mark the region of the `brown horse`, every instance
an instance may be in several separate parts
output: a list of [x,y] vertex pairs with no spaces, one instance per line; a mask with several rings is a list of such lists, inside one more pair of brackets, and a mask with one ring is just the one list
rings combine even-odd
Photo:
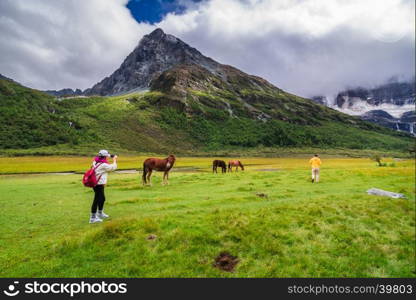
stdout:
[[214,160],[213,163],[213,172],[217,173],[217,167],[221,167],[222,171],[222,173],[226,173],[226,169],[227,169],[225,161],[221,160]]
[[228,166],[228,171],[231,172],[232,172],[232,167],[236,166],[236,172],[238,171],[238,167],[242,167],[241,168],[244,172],[244,167],[242,163],[238,160],[231,160],[233,161],[229,161]]
[[153,158],[149,158],[144,161],[143,166],[143,175],[142,177],[143,185],[147,184],[152,185],[151,183],[151,179],[152,171],[154,170],[159,171],[163,171],[164,173],[162,184],[169,184],[168,179],[169,175],[169,171],[170,171],[174,164],[176,159],[174,155],[169,155],[167,158],[163,159]]

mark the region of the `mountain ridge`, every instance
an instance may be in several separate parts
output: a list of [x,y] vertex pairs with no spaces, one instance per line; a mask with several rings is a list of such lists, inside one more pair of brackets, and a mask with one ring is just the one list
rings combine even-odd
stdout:
[[[414,129],[416,122],[415,112],[416,83],[415,78],[409,81],[392,81],[373,88],[368,88],[360,87],[347,89],[340,92],[336,95],[334,99],[329,99],[324,96],[317,96],[310,98],[315,102],[338,110],[347,114],[359,116],[360,118],[395,130],[407,132],[414,135]],[[389,117],[379,112],[381,111],[388,113],[391,116]]]
[[[240,148],[273,147],[303,147],[326,148],[405,150],[411,142],[410,137],[345,114],[312,101],[286,92],[260,77],[248,74],[231,66],[221,64],[201,54],[198,50],[171,36],[157,30],[142,39],[117,70],[89,90],[90,95],[63,98],[55,97],[0,79],[0,124],[4,134],[0,136],[0,146],[9,149],[29,148],[47,146],[58,147],[111,147],[128,151],[137,151],[159,153],[201,150],[212,151]],[[137,92],[127,94],[132,89]]]
[[138,45],[126,58],[120,66],[113,73],[82,93],[86,95],[111,95],[139,88],[147,88],[154,77],[177,64],[185,64],[193,63],[201,65],[211,72],[216,73],[220,65],[219,63],[203,55],[196,49],[177,38],[172,35],[165,34],[162,29],[158,28],[141,39]]
[[[276,97],[276,106],[269,111],[270,118],[261,117],[258,112],[246,109],[233,93],[219,89],[215,95],[210,90],[187,90],[185,100],[190,101],[189,106],[185,110],[184,98],[170,92],[176,84],[172,85],[164,92],[157,90],[114,97],[86,97],[57,99],[39,91],[27,88],[12,81],[0,79],[0,149],[2,153],[60,154],[94,153],[98,148],[107,147],[121,152],[128,151],[151,153],[187,153],[220,151],[232,151],[232,149],[263,149],[263,147],[309,147],[327,149],[353,149],[406,152],[413,140],[406,136],[371,124],[324,107],[318,110],[318,105],[292,95],[282,92],[277,95],[248,90],[243,92],[241,96],[249,96],[255,110],[261,102],[269,103],[270,97]],[[226,102],[231,106],[232,113],[228,112]],[[298,116],[309,111],[313,115]],[[21,152],[12,149],[28,149]],[[172,70],[175,79],[176,70]],[[223,96],[220,102],[218,94]],[[279,119],[279,112],[283,118]]]

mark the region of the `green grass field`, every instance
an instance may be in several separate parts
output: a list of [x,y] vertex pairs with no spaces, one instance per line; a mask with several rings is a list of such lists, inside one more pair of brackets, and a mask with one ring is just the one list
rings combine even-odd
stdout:
[[[245,158],[246,171],[229,174],[211,174],[209,167],[212,158],[178,158],[176,170],[170,174],[170,186],[161,186],[161,173],[155,174],[153,187],[143,187],[140,183],[140,174],[111,174],[106,192],[107,200],[105,210],[112,217],[101,224],[88,225],[89,211],[93,194],[91,190],[82,186],[80,174],[0,175],[0,277],[261,277],[415,277],[415,165],[413,160],[388,161],[388,167],[378,167],[370,159],[330,158],[324,156],[320,184],[311,184],[308,158]],[[62,171],[83,171],[89,166],[90,158],[22,157],[24,158],[0,158],[0,173]],[[215,256],[224,251],[238,257],[239,261],[233,272],[226,272],[213,267]],[[404,193],[408,199],[395,199],[367,195],[366,190],[373,187]],[[123,168],[140,168],[142,157],[120,158],[119,166]],[[155,239],[147,239],[151,234],[156,235]]]

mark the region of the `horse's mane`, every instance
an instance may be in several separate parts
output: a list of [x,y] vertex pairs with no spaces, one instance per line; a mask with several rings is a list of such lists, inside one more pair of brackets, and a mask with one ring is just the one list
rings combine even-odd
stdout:
[[176,157],[172,154],[170,155],[166,158],[163,160],[170,161],[168,160],[175,161],[176,161]]

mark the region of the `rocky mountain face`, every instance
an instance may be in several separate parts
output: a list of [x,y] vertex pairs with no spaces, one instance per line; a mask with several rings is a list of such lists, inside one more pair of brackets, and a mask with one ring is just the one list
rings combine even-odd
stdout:
[[372,89],[368,89],[360,87],[353,89],[349,89],[341,92],[333,99],[329,99],[324,96],[317,96],[310,98],[314,101],[320,104],[328,106],[351,115],[359,116],[364,120],[370,121],[395,130],[408,132],[414,135],[414,128],[416,120],[415,113],[415,80],[408,82],[391,82]]
[[[285,92],[259,77],[247,74],[231,66],[221,64],[202,54],[197,50],[172,35],[166,34],[160,29],[156,29],[151,33],[143,37],[136,48],[127,57],[118,69],[111,75],[81,94],[85,96],[99,95],[104,96],[110,96],[124,94],[136,91],[150,91],[161,95],[153,99],[153,104],[162,108],[167,107],[174,107],[193,115],[202,115],[213,110],[218,110],[232,117],[248,117],[252,119],[265,121],[275,119],[298,124],[318,124],[319,120],[343,120],[352,124],[356,124],[356,120],[336,113],[330,110],[322,111],[322,108],[311,101]],[[56,97],[81,95],[79,90],[64,89],[60,91],[47,91]],[[314,117],[319,114],[319,118]]]
[[335,100],[335,103],[339,108],[354,109],[360,101],[364,101],[371,106],[379,106],[385,104],[389,104],[398,106],[413,105],[415,104],[415,80],[411,82],[391,82],[372,89],[359,88],[346,90],[338,94]]
[[152,104],[161,108],[169,107],[176,108],[190,115],[208,115],[216,117],[223,113],[229,117],[246,117],[256,120],[266,121],[272,119],[284,121],[289,123],[317,125],[320,121],[327,120],[345,121],[351,124],[357,124],[357,120],[330,110],[325,110],[311,101],[285,92],[259,77],[247,74],[231,66],[221,64],[201,54],[197,49],[193,48],[174,36],[164,33],[161,29],[157,29],[142,38],[138,45],[113,74],[95,85],[91,88],[84,91],[83,95],[117,95],[135,91],[148,90],[154,93]]
[[215,119],[220,120],[246,118],[266,123],[270,121],[281,121],[302,126],[318,126],[327,122],[334,122],[369,130],[368,123],[362,122],[358,119],[316,104],[312,101],[285,92],[259,77],[247,74],[231,66],[220,65],[221,72],[216,74],[199,65],[193,64],[180,64],[167,70],[151,81],[150,90],[155,96],[152,100],[152,104],[162,109],[169,107],[185,113],[190,117],[196,117],[200,116],[206,119]]
[[383,110],[371,110],[360,116],[364,120],[376,123],[383,126],[388,127],[394,130],[408,132],[414,135],[414,124],[416,121],[416,115],[414,111],[405,112],[400,118],[396,118],[391,115]]
[[150,82],[164,71],[178,64],[195,64],[203,67],[215,74],[220,74],[220,64],[209,58],[204,56],[196,49],[191,47],[179,39],[171,35],[164,33],[160,28],[142,38],[138,45],[131,54],[129,54],[119,68],[111,75],[95,85],[91,88],[84,91],[85,95],[113,95],[127,92],[132,90],[149,89]]

